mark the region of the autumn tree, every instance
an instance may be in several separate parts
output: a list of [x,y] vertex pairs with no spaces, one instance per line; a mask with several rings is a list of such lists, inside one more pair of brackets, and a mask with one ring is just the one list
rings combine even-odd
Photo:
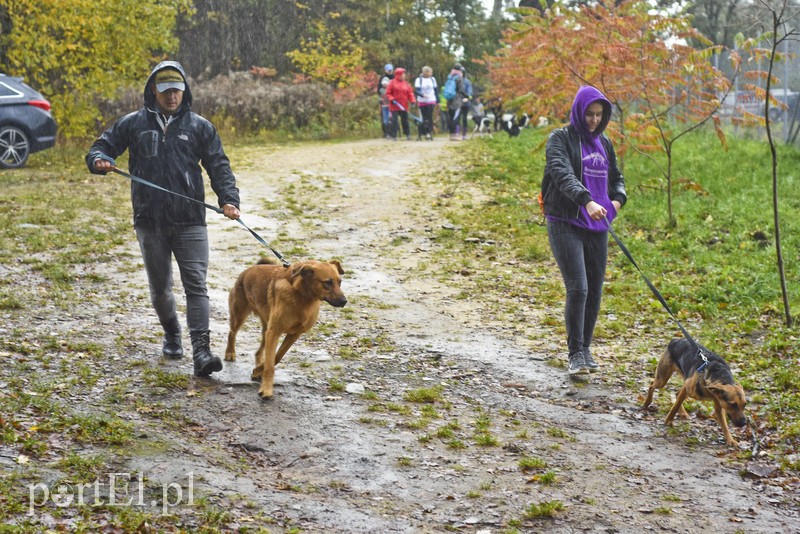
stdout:
[[314,79],[328,84],[339,90],[349,89],[357,94],[365,91],[369,82],[374,82],[377,77],[373,72],[369,77],[365,68],[364,51],[362,47],[362,41],[358,32],[331,32],[326,26],[324,22],[317,22],[317,37],[302,40],[300,48],[287,53],[294,63],[298,70]]
[[[676,140],[712,119],[721,99],[730,88],[730,81],[710,64],[710,56],[717,48],[696,49],[680,43],[690,40],[703,41],[703,37],[682,18],[652,13],[649,4],[636,1],[616,3],[608,1],[578,9],[563,9],[557,4],[543,13],[537,10],[522,10],[525,16],[504,34],[504,47],[496,56],[485,58],[496,92],[530,113],[566,120],[576,89],[584,83],[600,88],[613,104],[617,118],[616,135],[620,138],[621,154],[632,148],[653,158],[660,154],[666,160],[660,166],[666,185],[668,219],[674,224],[671,193],[673,144]],[[714,122],[723,141],[718,122]]]
[[[731,89],[731,80],[722,72],[713,67],[710,56],[720,51],[721,47],[711,47],[699,49],[684,44],[687,40],[702,41],[703,37],[683,19],[664,21],[666,25],[653,25],[647,30],[642,30],[638,45],[632,47],[637,56],[635,64],[638,70],[639,90],[638,100],[641,111],[630,116],[628,135],[634,140],[634,148],[649,157],[655,162],[666,182],[668,220],[673,227],[676,223],[672,200],[674,145],[682,137],[710,122],[714,127],[723,147],[727,147],[725,135],[717,113],[725,97]],[[730,57],[738,72],[739,55],[733,52]],[[657,149],[653,151],[648,141],[654,139]],[[674,41],[669,45],[662,40],[667,36]],[[653,152],[663,156],[663,161],[653,156]],[[654,38],[653,33],[660,37]]]
[[61,134],[70,137],[87,135],[101,119],[96,103],[97,98],[111,98],[119,88],[143,82],[153,65],[179,44],[172,33],[177,14],[190,10],[191,0],[0,0],[1,25],[0,46],[4,51],[2,69],[7,73],[22,76],[52,101],[54,114],[59,123]]

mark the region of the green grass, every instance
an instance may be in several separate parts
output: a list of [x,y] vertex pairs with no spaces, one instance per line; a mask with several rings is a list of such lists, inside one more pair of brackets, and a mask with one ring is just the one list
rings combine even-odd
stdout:
[[436,387],[423,388],[407,391],[404,395],[404,399],[409,402],[416,403],[435,403],[442,400],[443,388],[439,386],[434,386]]
[[334,377],[328,378],[328,387],[331,392],[340,393],[345,391],[346,385],[345,383],[341,381]]
[[535,477],[536,481],[537,482],[542,485],[552,485],[557,484],[558,478],[555,472],[551,471],[548,471],[544,473]]
[[500,445],[500,442],[498,438],[489,433],[484,432],[480,432],[475,435],[473,439],[478,446],[485,447],[495,447]]
[[[649,159],[630,152],[623,161],[629,200],[614,225],[619,236],[692,336],[728,361],[750,400],[747,410],[759,424],[761,443],[780,451],[795,451],[800,443],[800,397],[796,393],[800,384],[796,363],[800,355],[797,327],[786,327],[777,265],[772,208],[771,161],[766,143],[729,137],[725,152],[712,132],[701,131],[684,137],[675,144],[672,186],[675,226],[670,225],[667,209],[666,181]],[[458,278],[464,295],[483,294],[488,305],[485,319],[505,322],[524,301],[543,315],[529,334],[521,324],[522,335],[549,352],[541,337],[563,339],[563,288],[558,269],[551,257],[545,225],[536,198],[540,189],[547,131],[530,129],[514,140],[502,135],[473,142],[469,153],[464,155],[466,170],[463,174],[436,176],[442,184],[435,206],[453,225],[438,230],[437,273],[452,273],[468,267],[472,276]],[[627,390],[627,398],[635,401],[652,378],[652,365],[672,337],[681,334],[637,272],[612,240],[601,314],[595,333],[595,347],[605,371],[599,378],[606,384]],[[792,315],[800,314],[800,219],[793,215],[800,206],[800,197],[795,193],[800,179],[800,151],[793,147],[779,146],[779,183],[782,247]],[[558,363],[564,355],[557,353],[549,355]],[[489,262],[502,266],[501,270],[485,267]],[[673,383],[662,394],[672,394]],[[699,410],[711,411],[704,403]]]
[[522,458],[517,462],[521,470],[526,471],[538,469],[543,469],[547,467],[547,463],[543,459],[534,457],[526,457],[528,456]]
[[153,387],[159,387],[167,389],[187,389],[189,382],[189,378],[185,373],[167,371],[162,369],[154,368],[144,368],[144,379],[145,383]]
[[564,506],[562,502],[557,500],[547,501],[540,503],[532,503],[524,510],[524,516],[529,519],[547,517],[554,517],[556,513],[564,510]]
[[70,451],[67,456],[62,458],[55,465],[60,469],[69,471],[73,478],[74,482],[90,482],[98,479],[104,475],[103,470],[106,466],[105,461],[105,457],[100,455],[81,455]]
[[[0,204],[0,310],[16,322],[0,331],[4,364],[0,370],[0,444],[30,459],[29,467],[19,466],[0,480],[0,522],[18,521],[24,531],[25,497],[18,490],[37,478],[36,467],[56,468],[71,480],[90,480],[115,468],[105,463],[144,442],[140,420],[147,417],[176,431],[188,422],[169,403],[182,402],[189,378],[154,368],[152,358],[143,354],[143,344],[159,342],[122,321],[81,326],[81,317],[123,315],[150,308],[145,286],[129,295],[114,278],[142,274],[137,254],[129,252],[132,236],[128,182],[117,176],[90,176],[83,165],[84,147],[60,147],[33,156],[25,169],[2,171],[3,198]],[[748,411],[762,432],[761,444],[785,471],[799,471],[800,465],[790,454],[800,443],[800,414],[797,329],[784,327],[775,259],[768,153],[763,143],[729,139],[730,151],[722,153],[712,135],[700,133],[677,143],[673,192],[677,227],[668,226],[663,181],[648,161],[632,155],[624,163],[630,200],[614,227],[694,336],[730,361],[750,400]],[[563,338],[561,281],[550,254],[535,198],[542,172],[544,133],[528,129],[517,139],[501,136],[472,142],[463,156],[466,171],[439,176],[444,190],[435,199],[437,209],[454,223],[452,228],[435,228],[431,235],[443,252],[419,270],[454,283],[451,273],[469,270],[471,276],[459,276],[456,291],[469,300],[480,289],[487,304],[485,321],[511,321],[529,341]],[[604,367],[600,380],[625,390],[613,396],[633,400],[649,382],[655,361],[675,328],[626,259],[611,244],[608,278],[596,339]],[[480,413],[472,429],[463,430],[457,421],[435,425],[450,408],[443,387],[407,390],[402,401],[413,404],[410,415],[402,403],[379,403],[376,393],[365,392],[364,400],[427,428],[422,444],[438,439],[451,450],[467,449],[474,436],[489,436],[490,420]],[[800,158],[796,150],[781,147],[782,242],[793,312],[798,306],[800,220],[792,215],[800,204],[796,191]],[[345,336],[341,360],[358,360],[374,352],[391,353],[395,348],[388,333],[379,331],[372,337]],[[129,509],[111,510],[111,523],[131,532],[147,521],[157,530],[172,528],[169,522]],[[225,529],[226,513],[207,504],[202,521],[212,531]],[[514,314],[522,306],[534,307],[542,316],[530,323],[543,332],[529,332]],[[295,210],[315,212],[297,188],[287,192]],[[303,254],[303,244],[284,232],[277,248]],[[160,403],[142,394],[142,385],[170,390]],[[76,530],[92,531],[90,510],[76,525]],[[538,516],[559,506],[551,501],[528,511]],[[362,424],[389,426],[388,420],[361,416]],[[342,392],[344,378],[329,379],[329,390]],[[688,425],[670,430],[685,440],[691,439]],[[670,391],[656,397],[655,405],[667,409]],[[549,428],[550,437],[576,439],[558,428]],[[334,331],[336,323],[319,323],[320,336]],[[551,477],[544,465],[535,467],[540,481]],[[345,318],[361,312],[349,307],[341,312]],[[47,321],[49,314],[74,320]],[[517,435],[531,439],[533,433],[522,430]],[[319,187],[305,181],[295,187]],[[692,409],[707,411],[705,403]]]

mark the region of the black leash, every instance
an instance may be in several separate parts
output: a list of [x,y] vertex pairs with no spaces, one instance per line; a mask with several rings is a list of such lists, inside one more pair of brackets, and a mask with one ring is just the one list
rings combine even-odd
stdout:
[[[208,209],[220,214],[224,214],[223,209],[217,207],[206,203],[194,198],[166,189],[158,185],[126,172],[114,167],[112,171],[125,177],[132,181],[173,195],[202,205]],[[289,266],[290,264],[282,255],[273,248],[262,238],[250,228],[240,218],[235,220],[249,231],[258,242],[270,249],[275,256],[279,259],[284,266]]]
[[699,345],[692,337],[675,316],[662,295],[647,277],[638,265],[627,248],[622,242],[614,231],[610,221],[604,217],[608,229],[615,241],[619,247],[638,271],[648,286],[681,331],[686,339],[695,347],[704,363],[698,368],[698,372],[702,371],[709,362]]

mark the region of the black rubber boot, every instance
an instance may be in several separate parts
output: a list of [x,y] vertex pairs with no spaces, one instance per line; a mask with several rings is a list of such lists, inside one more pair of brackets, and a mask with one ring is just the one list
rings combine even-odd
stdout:
[[180,322],[177,317],[174,317],[167,322],[162,324],[164,331],[164,336],[162,348],[162,352],[163,356],[169,359],[179,359],[183,357],[184,352],[182,347]]
[[210,331],[198,331],[190,333],[193,351],[194,370],[194,374],[199,377],[206,377],[215,372],[222,370],[223,366],[221,359],[212,355],[210,349]]

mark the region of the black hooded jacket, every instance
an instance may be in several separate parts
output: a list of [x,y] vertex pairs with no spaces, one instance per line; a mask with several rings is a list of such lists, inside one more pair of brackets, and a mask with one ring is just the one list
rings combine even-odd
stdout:
[[[547,165],[545,169],[541,188],[545,214],[563,219],[575,219],[579,216],[580,208],[592,200],[591,194],[583,182],[582,173],[580,136],[574,126],[568,125],[567,127],[554,130],[549,136],[546,148]],[[601,140],[609,160],[608,195],[610,199],[619,201],[622,206],[627,202],[627,196],[624,179],[617,165],[616,155],[611,141],[603,134]]]
[[[228,203],[239,208],[239,194],[229,160],[225,154],[217,131],[209,121],[191,111],[192,96],[187,79],[182,104],[175,117],[164,131],[157,120],[158,108],[151,88],[152,80],[157,72],[166,68],[178,69],[186,81],[186,75],[179,63],[172,61],[163,61],[152,70],[144,89],[144,107],[121,118],[95,141],[85,159],[91,173],[100,174],[94,167],[94,162],[102,154],[115,159],[129,149],[129,169],[132,174],[172,191],[205,202],[204,182],[200,165],[206,170],[220,207]],[[131,195],[135,225],[159,226],[164,225],[190,226],[205,225],[205,207],[201,205],[135,182],[131,182]]]

